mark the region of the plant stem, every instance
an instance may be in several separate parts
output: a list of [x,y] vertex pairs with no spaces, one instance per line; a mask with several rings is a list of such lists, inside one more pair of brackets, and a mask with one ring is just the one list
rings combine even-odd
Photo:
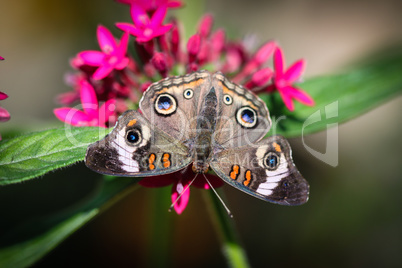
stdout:
[[[230,218],[227,212],[224,208],[217,196],[212,190],[206,191],[204,195],[207,201],[209,210],[215,227],[218,234],[220,238],[222,245],[223,254],[227,260],[230,267],[234,267],[238,268],[243,267],[250,267],[245,250],[243,249],[238,237],[237,233],[235,229],[233,218]],[[219,190],[219,195],[223,198],[223,192]]]
[[150,267],[164,267],[169,266],[170,261],[169,258],[171,255],[171,233],[172,221],[173,217],[172,213],[168,213],[168,206],[170,199],[171,191],[170,187],[162,187],[154,190],[150,196],[152,200],[151,202],[153,207],[150,211],[152,211],[150,222],[152,225],[150,229],[150,240],[151,244],[149,247],[150,250],[149,253],[150,254],[149,259],[151,260]]

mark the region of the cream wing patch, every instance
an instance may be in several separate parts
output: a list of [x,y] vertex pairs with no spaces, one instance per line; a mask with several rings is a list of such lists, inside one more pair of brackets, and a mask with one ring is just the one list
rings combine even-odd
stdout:
[[[281,153],[279,159],[278,158],[279,163],[278,167],[274,170],[270,170],[266,169],[265,173],[266,173],[267,178],[266,182],[260,184],[256,191],[261,194],[267,196],[272,195],[273,191],[279,184],[282,179],[289,176],[289,172],[288,163],[283,153]],[[256,153],[259,160],[259,164],[261,167],[265,167],[264,163],[265,159],[264,158],[269,146],[267,145],[259,148]]]
[[134,146],[130,146],[126,141],[126,129],[124,128],[120,130],[116,136],[116,139],[112,142],[113,147],[117,150],[119,161],[123,164],[120,168],[126,171],[126,172],[130,172],[135,173],[140,171],[139,163],[135,160],[133,160],[133,156],[137,149],[144,146],[150,141],[151,135],[151,131],[146,125],[142,125],[141,130],[142,141],[138,145]]

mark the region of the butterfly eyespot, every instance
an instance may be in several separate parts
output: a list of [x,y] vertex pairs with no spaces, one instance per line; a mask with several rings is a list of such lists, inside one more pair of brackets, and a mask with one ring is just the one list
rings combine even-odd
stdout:
[[192,98],[194,93],[192,89],[186,89],[183,94],[184,96],[184,98],[189,99],[191,99]]
[[256,126],[257,122],[257,115],[255,111],[251,108],[246,106],[247,107],[243,107],[238,110],[236,116],[237,122],[243,127],[248,128],[252,128]]
[[158,114],[167,116],[173,114],[177,109],[177,104],[176,99],[172,96],[168,94],[162,94],[158,96],[155,102],[155,109]]
[[126,135],[126,141],[131,145],[135,145],[139,144],[142,140],[142,136],[140,131],[137,129],[131,129],[133,130],[129,130]]
[[274,170],[278,167],[279,163],[279,157],[274,153],[271,152],[266,155],[264,163],[267,169],[268,168],[270,170]]
[[232,104],[233,100],[231,96],[227,94],[225,96],[224,94],[223,100],[226,105],[228,105]]

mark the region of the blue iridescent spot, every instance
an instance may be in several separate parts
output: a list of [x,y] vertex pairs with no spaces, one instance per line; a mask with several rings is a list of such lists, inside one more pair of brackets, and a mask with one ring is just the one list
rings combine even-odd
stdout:
[[268,167],[268,168],[272,169],[276,168],[276,167],[278,164],[278,159],[276,155],[274,154],[269,154],[267,158],[266,159],[266,164]]
[[172,105],[172,101],[169,97],[165,96],[163,96],[159,98],[158,103],[158,108],[161,110],[166,110],[170,109]]
[[138,131],[137,131],[132,130],[127,133],[127,141],[134,144],[138,142],[140,138],[140,135]]
[[228,102],[232,101],[231,100],[229,96],[226,96],[225,100]]
[[255,120],[253,111],[249,110],[250,109],[246,109],[241,112],[241,117],[243,121],[251,124],[255,121],[253,120]]

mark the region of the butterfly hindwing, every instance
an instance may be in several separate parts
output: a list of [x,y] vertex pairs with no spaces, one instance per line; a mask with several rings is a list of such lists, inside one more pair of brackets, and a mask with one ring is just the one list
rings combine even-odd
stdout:
[[120,116],[117,124],[111,133],[101,140],[89,146],[86,153],[85,162],[87,166],[97,172],[104,174],[122,176],[153,176],[163,174],[171,173],[185,167],[191,163],[191,159],[187,147],[178,141],[154,127],[137,111],[129,111]]
[[282,136],[273,136],[262,140],[259,142],[242,147],[224,150],[216,154],[211,164],[212,169],[223,179],[233,186],[251,195],[261,199],[267,201],[284,205],[300,205],[308,201],[309,187],[307,181],[303,178],[294,164],[291,155],[291,150],[287,141]]

